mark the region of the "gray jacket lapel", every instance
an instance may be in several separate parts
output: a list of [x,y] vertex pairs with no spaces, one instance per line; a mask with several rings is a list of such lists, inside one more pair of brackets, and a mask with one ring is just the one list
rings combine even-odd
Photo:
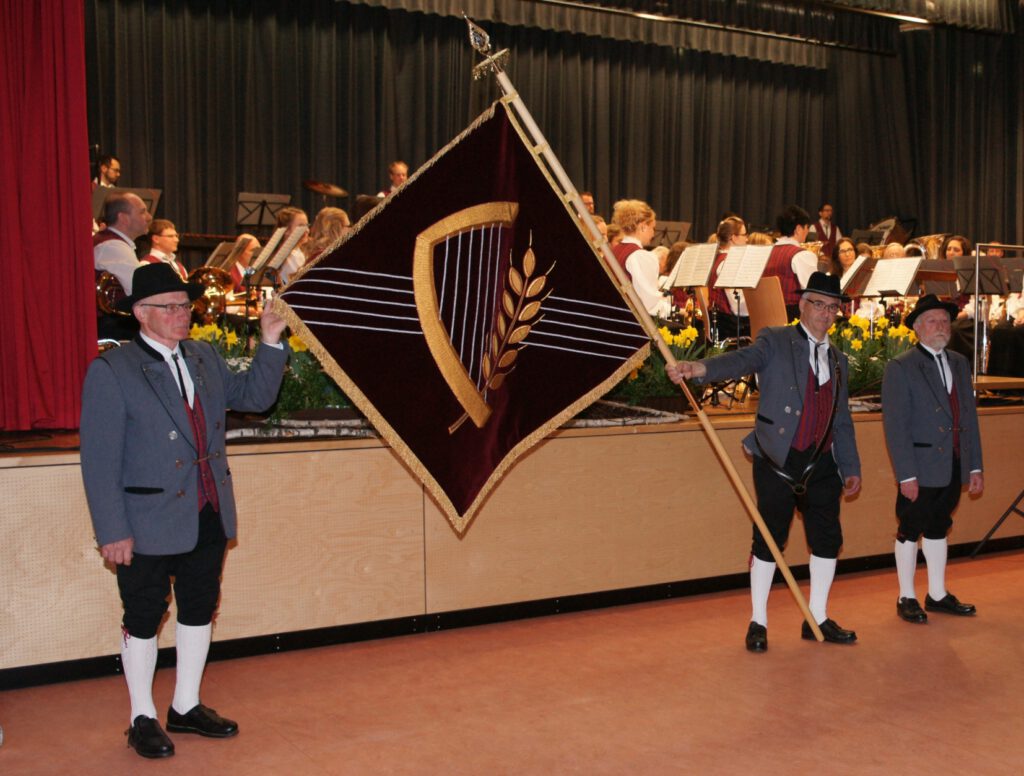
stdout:
[[794,328],[794,333],[791,339],[791,367],[793,371],[794,379],[803,406],[806,402],[807,374],[801,366],[809,369],[809,343],[802,331],[796,331],[799,324]]
[[948,416],[952,418],[951,406],[948,393],[942,381],[936,359],[926,351],[919,349],[920,356],[918,360],[923,379],[939,403],[944,409]]

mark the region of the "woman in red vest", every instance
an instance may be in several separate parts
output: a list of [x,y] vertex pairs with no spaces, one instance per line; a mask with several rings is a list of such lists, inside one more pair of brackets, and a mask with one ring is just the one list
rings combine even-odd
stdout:
[[665,296],[659,277],[666,269],[668,249],[662,245],[651,251],[644,248],[653,238],[656,224],[655,212],[647,203],[639,200],[621,200],[613,206],[613,224],[620,226],[623,236],[621,242],[613,247],[613,253],[632,282],[635,291],[648,313],[655,317],[666,318],[670,315],[672,306],[671,297]]

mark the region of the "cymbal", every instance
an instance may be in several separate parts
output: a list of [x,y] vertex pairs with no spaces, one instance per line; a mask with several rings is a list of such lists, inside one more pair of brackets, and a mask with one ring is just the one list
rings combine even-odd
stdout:
[[307,180],[302,183],[305,188],[316,193],[326,196],[339,198],[348,196],[348,192],[336,185],[324,182],[313,180]]

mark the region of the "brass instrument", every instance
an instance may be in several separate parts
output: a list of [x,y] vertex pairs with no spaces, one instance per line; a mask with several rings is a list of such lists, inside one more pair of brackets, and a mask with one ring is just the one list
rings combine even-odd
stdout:
[[116,303],[127,296],[118,279],[111,273],[104,271],[99,273],[96,279],[96,298],[98,310],[105,314],[113,314],[125,316],[130,316],[130,313],[116,309]]
[[814,254],[816,258],[821,258],[821,250],[824,243],[821,241],[812,242],[802,243],[801,247],[805,250],[809,251]]
[[197,298],[194,304],[194,313],[205,323],[210,323],[226,312],[227,305],[233,303],[232,292],[234,284],[230,272],[219,268],[203,266],[192,270],[188,276],[189,282],[201,284],[204,288],[204,294]]
[[915,238],[914,242],[922,246],[925,252],[925,258],[930,259],[938,259],[944,257],[939,256],[939,251],[946,238],[949,237],[949,233],[938,233],[936,234],[928,235]]

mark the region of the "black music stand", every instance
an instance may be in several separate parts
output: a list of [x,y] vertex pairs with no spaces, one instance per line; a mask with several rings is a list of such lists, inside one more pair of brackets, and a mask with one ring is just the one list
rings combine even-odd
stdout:
[[691,226],[691,222],[658,220],[656,223],[654,234],[650,245],[655,247],[662,246],[671,248],[674,243],[686,240]]
[[[978,295],[1006,295],[1009,290],[1009,278],[999,259],[994,257],[981,257],[979,260]],[[975,291],[975,258],[971,256],[953,257],[954,266],[957,278],[958,290],[963,294],[973,295]]]
[[142,188],[98,187],[92,191],[91,203],[93,218],[98,221],[103,214],[106,199],[113,194],[133,193],[141,198],[151,215],[155,213],[162,195],[162,189]]
[[1024,498],[1024,490],[1022,490],[1014,501],[1006,510],[978,544],[971,553],[969,557],[974,558],[1011,513],[1015,513],[1019,516],[1024,517],[1024,511],[1021,510],[1020,505]]
[[237,195],[236,227],[276,226],[276,219],[278,211],[290,204],[291,195],[284,194],[241,192]]

